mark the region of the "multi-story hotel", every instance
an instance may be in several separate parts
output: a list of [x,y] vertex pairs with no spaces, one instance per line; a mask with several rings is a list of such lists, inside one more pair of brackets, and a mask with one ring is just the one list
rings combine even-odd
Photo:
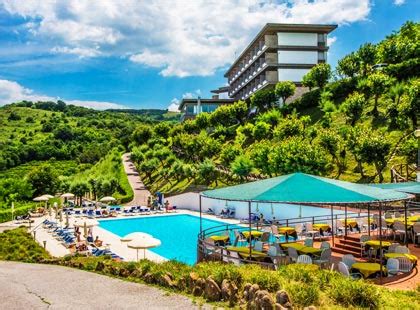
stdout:
[[[233,63],[224,75],[228,80],[228,86],[220,89],[226,92],[223,97],[215,90],[217,98],[207,99],[206,105],[213,104],[212,110],[221,104],[227,104],[237,100],[248,100],[256,91],[274,86],[278,81],[291,81],[300,86],[303,77],[311,68],[317,64],[326,62],[328,49],[327,40],[327,35],[337,27],[337,25],[295,24],[276,24],[268,23],[263,28]],[[185,113],[185,118],[190,118],[201,112],[199,105],[205,99],[189,99],[181,103],[180,110]]]

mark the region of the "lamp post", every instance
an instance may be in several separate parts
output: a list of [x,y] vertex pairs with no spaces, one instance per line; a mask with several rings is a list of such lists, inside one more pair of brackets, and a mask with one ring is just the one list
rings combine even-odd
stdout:
[[418,141],[418,151],[417,162],[416,177],[416,181],[419,182],[420,182],[420,129],[416,129],[414,133],[414,134]]

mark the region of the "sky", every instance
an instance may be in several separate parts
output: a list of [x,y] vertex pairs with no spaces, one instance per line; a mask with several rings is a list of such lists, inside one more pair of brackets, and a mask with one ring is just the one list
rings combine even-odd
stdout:
[[22,100],[63,100],[67,103],[100,109],[115,108],[146,108],[175,109],[182,98],[209,97],[210,91],[226,84],[223,74],[235,58],[247,45],[266,23],[313,23],[338,24],[338,28],[330,34],[328,61],[333,67],[341,57],[355,50],[364,42],[378,42],[408,20],[420,21],[420,0],[258,0],[101,0],[0,0],[0,105]]

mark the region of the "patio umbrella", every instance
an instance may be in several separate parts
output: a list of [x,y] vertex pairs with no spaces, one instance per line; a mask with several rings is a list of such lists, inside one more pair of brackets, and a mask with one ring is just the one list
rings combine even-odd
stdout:
[[75,227],[82,227],[86,226],[87,228],[91,228],[91,227],[99,225],[98,221],[94,219],[80,219],[82,220],[77,220],[74,224]]
[[54,197],[54,196],[47,194],[45,194],[40,197],[45,197],[49,199],[55,198]]
[[136,232],[128,234],[120,239],[121,242],[129,242],[137,238],[139,238],[148,237],[153,238],[153,236],[149,234],[141,232]]
[[71,193],[66,193],[64,194],[63,194],[59,197],[64,198],[73,198],[75,195]]
[[100,199],[101,202],[109,202],[117,200],[113,197],[111,196],[110,196],[106,196]]
[[36,197],[32,200],[34,201],[39,202],[45,201],[44,202],[49,200],[50,199],[44,196],[38,196],[40,197]]
[[128,243],[127,246],[130,248],[136,249],[137,251],[137,262],[138,260],[138,253],[139,249],[143,249],[144,253],[144,259],[145,257],[145,250],[147,249],[156,247],[161,245],[161,241],[158,239],[151,237],[143,236],[145,237],[137,237]]

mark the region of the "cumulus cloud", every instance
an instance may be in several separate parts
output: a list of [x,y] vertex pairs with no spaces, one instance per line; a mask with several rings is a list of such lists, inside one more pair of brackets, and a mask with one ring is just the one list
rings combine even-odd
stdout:
[[203,0],[189,1],[185,0],[173,1],[162,0],[148,1],[129,0],[121,1],[25,1],[3,0],[2,5],[7,12],[25,17],[28,21],[27,27],[34,40],[42,40],[43,44],[50,45],[50,50],[57,46],[53,52],[77,55],[83,57],[93,57],[101,55],[124,57],[135,63],[159,69],[161,75],[183,77],[195,75],[202,76],[211,75],[217,70],[227,66],[261,28],[266,22],[291,23],[329,23],[346,24],[366,19],[371,9],[371,0],[291,0],[285,1],[263,0],[256,2],[248,0],[213,1]]
[[394,0],[394,4],[397,6],[400,6],[404,4],[405,2],[405,0]]
[[170,104],[167,109],[169,110],[167,111],[174,112],[179,112],[178,108],[179,108],[180,101],[176,98],[175,98],[171,100]]
[[[11,103],[25,100],[30,101],[56,101],[61,98],[53,97],[35,93],[33,90],[26,88],[18,83],[14,81],[6,80],[0,80],[0,106]],[[128,108],[122,105],[110,102],[94,101],[74,100],[70,100],[61,99],[68,104],[101,110],[110,109],[112,108],[117,109],[121,109]]]

